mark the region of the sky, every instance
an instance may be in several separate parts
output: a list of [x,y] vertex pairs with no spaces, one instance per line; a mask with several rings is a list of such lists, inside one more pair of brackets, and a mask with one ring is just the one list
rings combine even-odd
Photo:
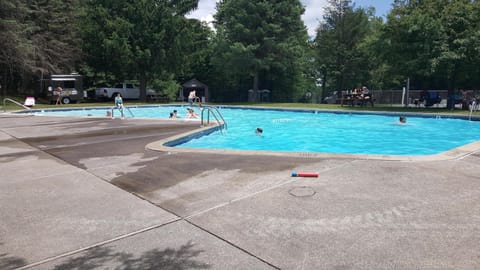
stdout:
[[[323,16],[324,8],[327,4],[327,0],[300,0],[304,5],[306,10],[302,18],[307,26],[308,30],[310,36],[314,36],[315,30]],[[198,5],[198,9],[186,16],[190,18],[195,18],[199,19],[203,21],[209,22],[213,21],[213,15],[216,11],[215,8],[217,0],[200,0]],[[393,0],[352,0],[356,7],[362,7],[366,8],[371,6],[375,7],[377,16],[385,16],[390,10]]]

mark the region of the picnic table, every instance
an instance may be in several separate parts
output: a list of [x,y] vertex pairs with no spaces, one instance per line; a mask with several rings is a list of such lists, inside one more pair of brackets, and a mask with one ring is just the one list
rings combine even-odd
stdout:
[[350,93],[352,94],[343,94],[341,100],[341,107],[345,104],[349,104],[349,105],[353,106],[357,105],[364,106],[368,103],[370,103],[373,108],[375,100],[372,95],[373,94],[367,93],[369,94],[356,94]]

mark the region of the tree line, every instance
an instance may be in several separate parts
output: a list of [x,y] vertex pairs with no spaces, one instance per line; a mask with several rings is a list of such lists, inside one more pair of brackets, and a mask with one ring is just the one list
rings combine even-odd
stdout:
[[318,25],[314,37],[309,37],[301,17],[305,10],[300,0],[224,0],[217,2],[213,31],[206,23],[184,17],[199,6],[196,0],[0,0],[0,82],[3,96],[33,91],[37,95],[43,95],[37,83],[49,75],[76,72],[84,75],[89,87],[128,80],[139,82],[142,100],[146,98],[146,87],[153,88],[175,100],[181,82],[194,78],[208,84],[212,101],[223,102],[260,101],[267,88],[268,100],[279,102],[302,102],[314,97],[319,100],[329,92],[337,90],[347,90],[364,85],[372,89],[401,89],[409,78],[411,89],[448,89],[450,94],[460,89],[480,89],[480,0],[395,0],[387,17],[377,17],[373,8],[356,7],[352,0],[329,0]]

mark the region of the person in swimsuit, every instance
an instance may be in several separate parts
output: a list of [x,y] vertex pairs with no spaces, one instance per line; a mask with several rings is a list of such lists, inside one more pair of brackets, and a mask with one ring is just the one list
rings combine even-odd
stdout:
[[123,100],[120,94],[119,92],[115,98],[115,106],[114,108],[118,109],[121,113],[122,120],[124,117],[124,111],[123,104]]

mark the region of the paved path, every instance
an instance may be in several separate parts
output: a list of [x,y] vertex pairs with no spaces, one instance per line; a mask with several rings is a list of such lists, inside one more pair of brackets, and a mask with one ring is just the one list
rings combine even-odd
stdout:
[[[306,158],[292,157],[151,151],[144,147],[149,143],[198,128],[198,123],[156,120],[22,116],[2,114],[0,122],[0,269],[480,269],[480,153],[448,161],[421,161],[409,162],[336,158]],[[291,170],[320,172],[320,178],[291,178]]]

